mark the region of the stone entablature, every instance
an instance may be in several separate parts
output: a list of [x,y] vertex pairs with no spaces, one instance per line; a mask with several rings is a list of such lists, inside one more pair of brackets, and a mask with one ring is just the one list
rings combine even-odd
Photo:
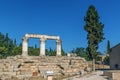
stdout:
[[27,55],[28,57],[28,39],[31,38],[36,38],[40,39],[40,54],[41,56],[45,56],[45,44],[46,40],[50,40],[48,39],[52,40],[56,40],[56,47],[57,51],[56,49],[57,55],[57,56],[61,56],[61,40],[59,36],[50,36],[46,35],[34,34],[26,34],[22,39],[22,56],[26,57]]

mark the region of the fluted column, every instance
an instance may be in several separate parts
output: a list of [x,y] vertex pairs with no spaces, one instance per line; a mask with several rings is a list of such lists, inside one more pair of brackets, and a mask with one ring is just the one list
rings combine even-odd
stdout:
[[45,38],[41,38],[40,41],[41,42],[40,45],[40,56],[45,56],[45,41],[46,39]]
[[28,57],[28,38],[27,37],[23,37],[22,42],[22,56],[26,57],[27,55]]
[[57,56],[61,56],[61,40],[56,40],[56,46],[57,50],[56,53],[57,51]]

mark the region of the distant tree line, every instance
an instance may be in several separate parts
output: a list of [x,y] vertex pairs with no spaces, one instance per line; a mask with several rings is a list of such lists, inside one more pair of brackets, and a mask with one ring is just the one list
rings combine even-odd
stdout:
[[[74,49],[70,52],[77,55],[77,57],[82,57],[86,59],[88,61],[92,60],[91,59],[88,54],[88,52],[86,48],[80,47],[78,47]],[[102,55],[102,53],[101,52],[97,52],[98,55]],[[99,61],[99,58],[97,56],[96,61]]]
[[0,32],[0,58],[6,58],[8,56],[13,56],[17,54],[21,54],[21,45],[17,45],[16,43],[16,39],[13,40],[9,38],[9,36],[7,32],[5,35]]
[[82,57],[86,59],[87,60],[89,60],[89,56],[88,56],[86,48],[80,47],[78,47],[74,49],[70,52],[74,54],[75,54],[79,57]]
[[[39,56],[40,54],[40,48],[35,47],[31,46],[32,47],[28,47],[28,54],[31,56]],[[56,50],[51,48],[47,49],[45,51],[46,56],[56,56],[57,54],[56,55]],[[66,56],[67,54],[67,52],[66,54],[62,48],[61,52],[62,56]]]
[[[5,57],[10,56],[21,55],[22,51],[22,43],[18,44],[17,43],[16,39],[12,40],[9,36],[9,35],[7,32],[5,35],[0,32],[0,58],[7,58]],[[40,50],[40,49],[36,47],[36,44],[33,48],[33,46],[29,46],[28,49],[28,54],[31,56],[39,56]],[[55,56],[56,54],[56,50],[49,48],[51,49],[46,49],[45,51],[47,56]],[[66,54],[63,49],[62,47],[62,54],[63,56],[66,55]]]

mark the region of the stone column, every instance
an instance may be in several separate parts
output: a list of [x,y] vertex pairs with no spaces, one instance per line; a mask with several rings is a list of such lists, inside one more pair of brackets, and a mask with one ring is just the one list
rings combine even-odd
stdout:
[[23,37],[22,42],[22,56],[26,57],[27,55],[28,57],[28,38],[27,37]]
[[61,40],[56,40],[56,46],[57,50],[56,53],[57,51],[57,56],[61,56]]
[[40,54],[41,56],[45,56],[45,41],[46,39],[45,38],[41,38],[40,41],[41,42],[40,45]]

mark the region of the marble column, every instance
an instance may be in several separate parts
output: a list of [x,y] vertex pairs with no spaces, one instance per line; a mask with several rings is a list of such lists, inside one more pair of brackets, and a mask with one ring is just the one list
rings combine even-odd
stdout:
[[27,37],[23,37],[22,42],[22,56],[26,57],[27,55],[28,57],[28,38]]
[[56,40],[56,46],[57,50],[56,53],[57,51],[57,56],[61,56],[61,40]]
[[45,56],[45,41],[46,39],[45,38],[41,38],[40,41],[40,56]]

